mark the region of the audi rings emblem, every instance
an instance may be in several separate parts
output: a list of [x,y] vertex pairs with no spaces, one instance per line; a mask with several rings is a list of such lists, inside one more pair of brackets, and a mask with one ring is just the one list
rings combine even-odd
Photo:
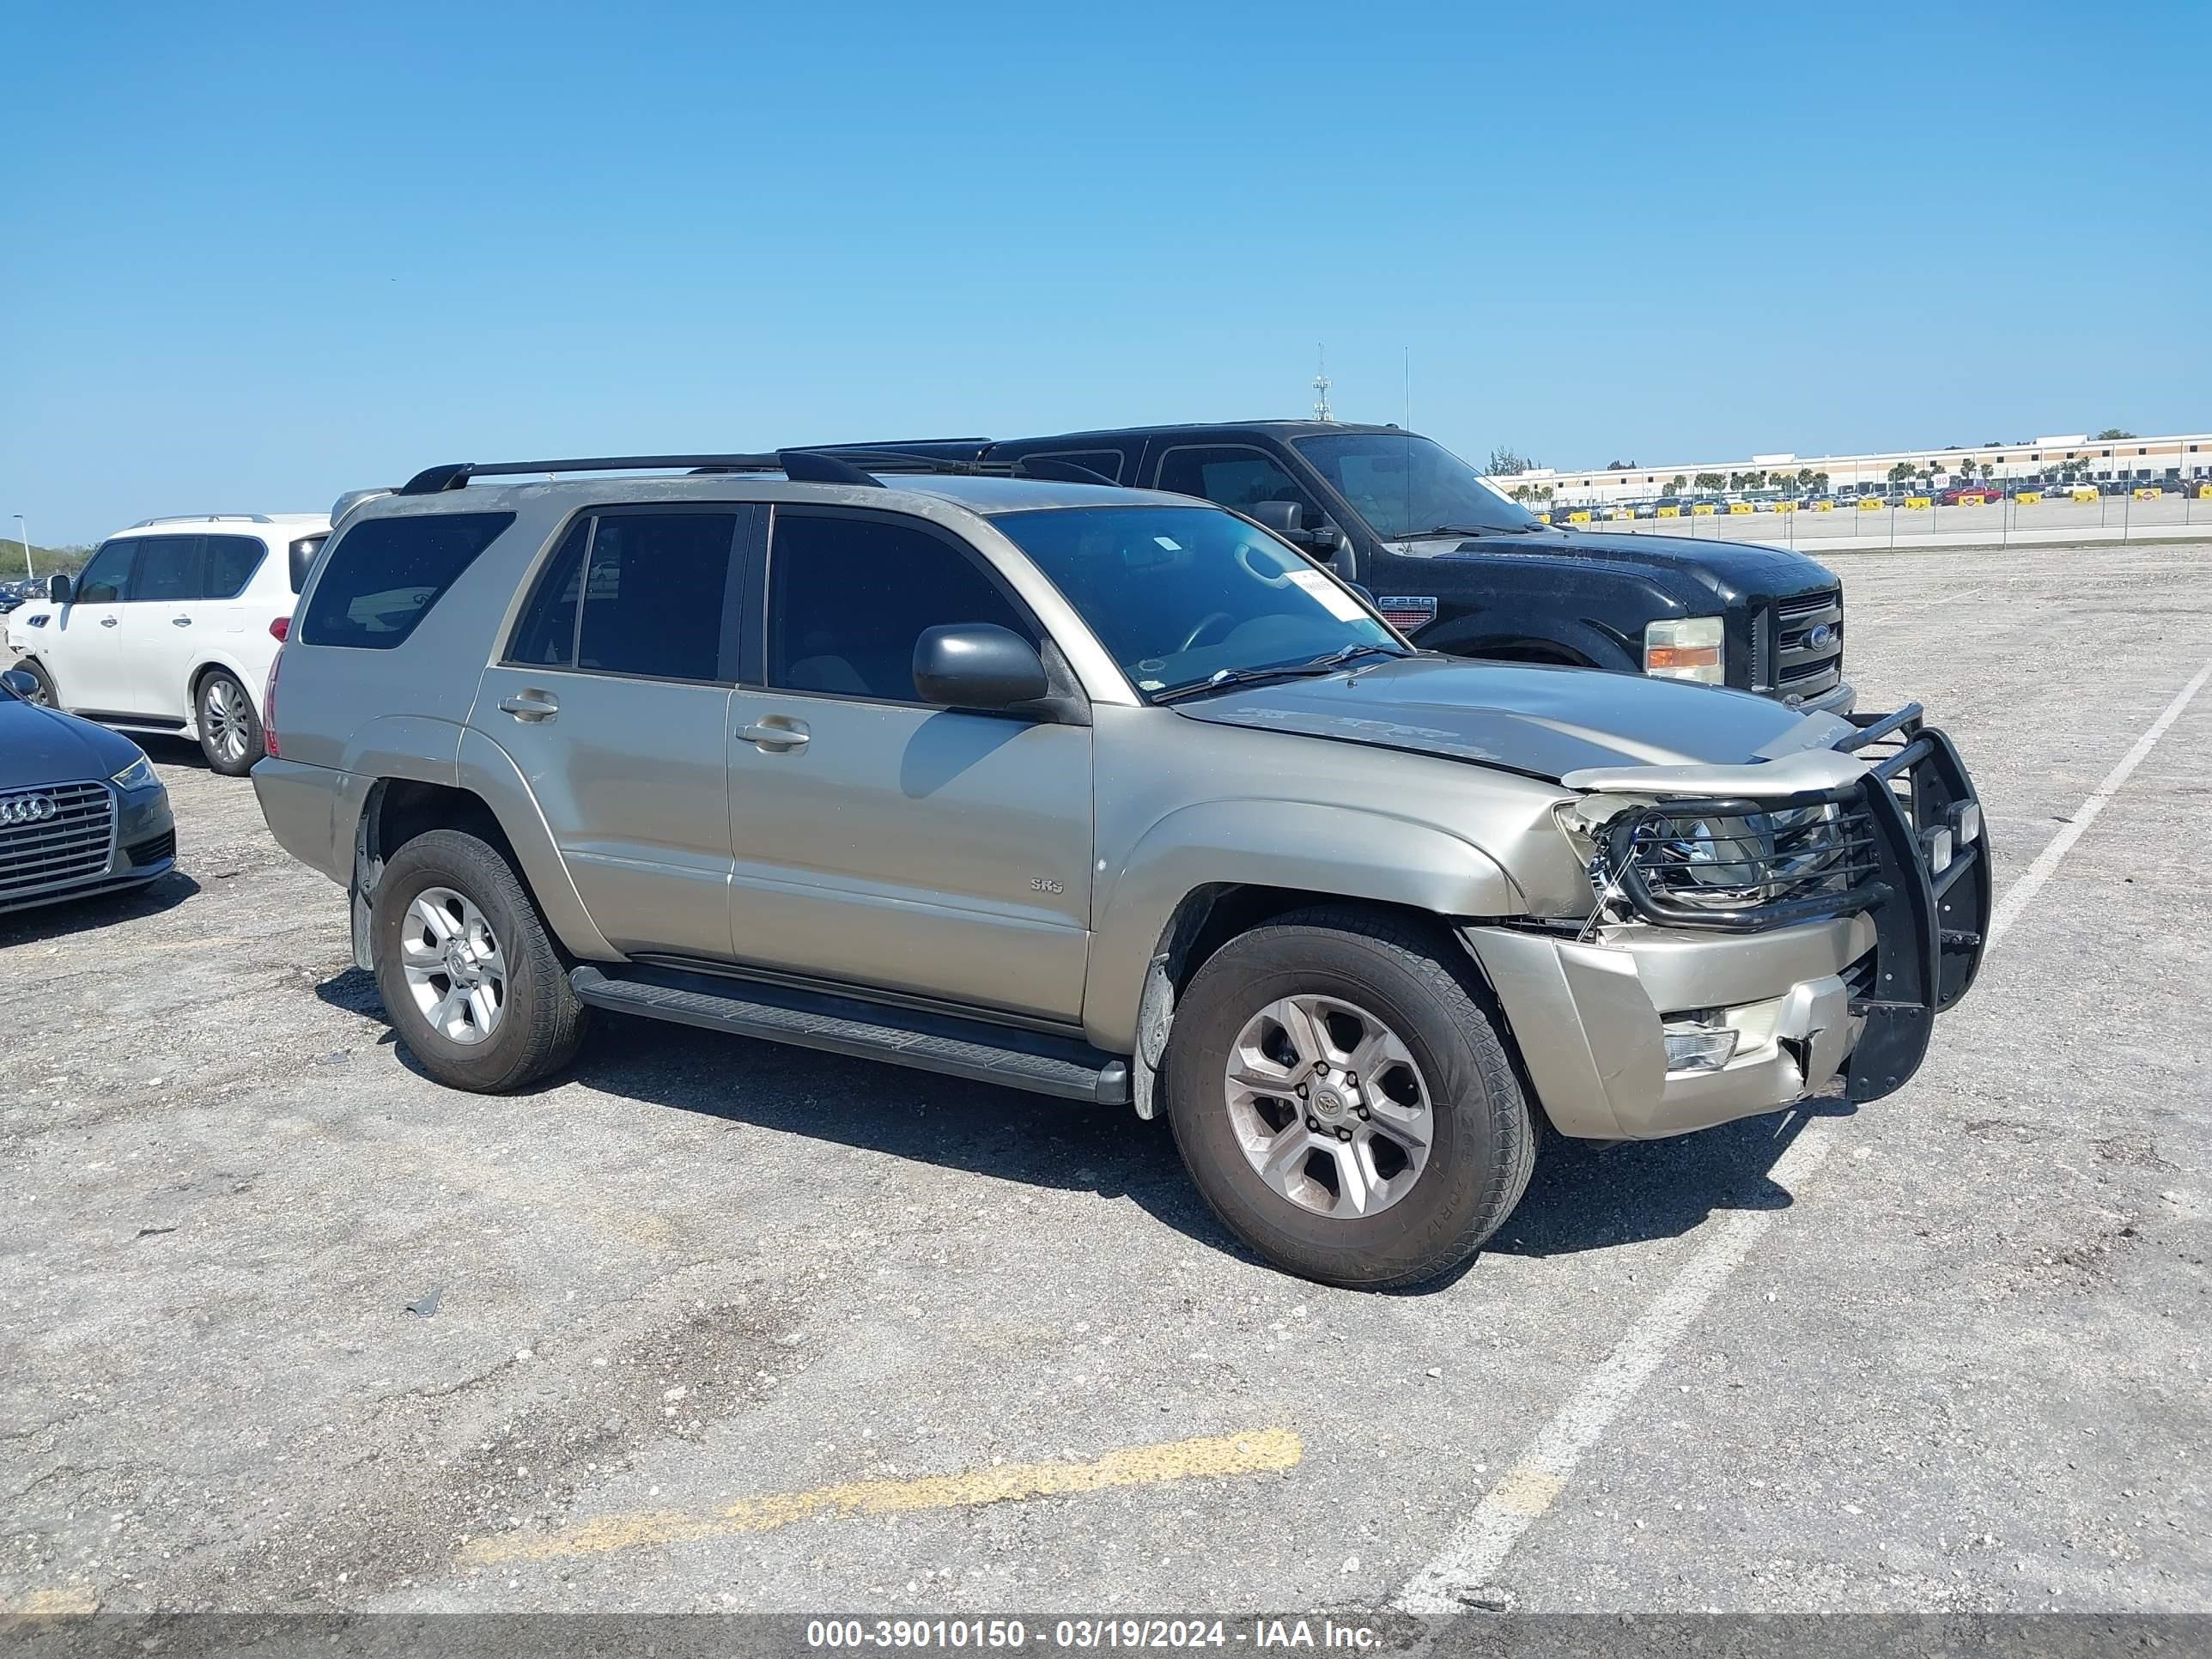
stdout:
[[15,826],[39,823],[53,818],[58,809],[53,796],[42,794],[28,794],[0,798],[0,826]]

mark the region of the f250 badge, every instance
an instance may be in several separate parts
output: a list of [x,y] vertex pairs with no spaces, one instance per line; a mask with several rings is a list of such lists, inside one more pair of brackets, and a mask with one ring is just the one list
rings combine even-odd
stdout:
[[1403,632],[1412,632],[1434,620],[1437,613],[1438,601],[1435,596],[1398,595],[1380,597],[1376,601],[1376,607],[1388,622]]

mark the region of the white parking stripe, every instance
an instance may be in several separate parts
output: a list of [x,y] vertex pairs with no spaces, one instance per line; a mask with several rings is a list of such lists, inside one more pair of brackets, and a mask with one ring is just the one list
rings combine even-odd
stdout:
[[[1456,1611],[1492,1580],[1525,1532],[1553,1504],[1583,1456],[1642,1389],[1782,1211],[1740,1212],[1719,1224],[1618,1345],[1575,1391],[1474,1511],[1453,1532],[1437,1554],[1393,1598],[1396,1607],[1418,1614]],[[2007,932],[2074,846],[2212,676],[2209,660],[2133,745],[1996,906],[1986,931],[1989,947]],[[1771,1179],[1795,1198],[1826,1159],[1838,1133],[1832,1118],[1809,1121],[1771,1170]]]

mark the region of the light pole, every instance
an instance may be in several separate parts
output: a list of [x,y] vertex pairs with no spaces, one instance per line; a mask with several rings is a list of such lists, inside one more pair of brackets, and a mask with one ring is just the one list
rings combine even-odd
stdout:
[[17,514],[13,515],[18,525],[20,537],[22,542],[26,562],[27,579],[34,580],[35,574],[32,563],[32,556],[24,514]]

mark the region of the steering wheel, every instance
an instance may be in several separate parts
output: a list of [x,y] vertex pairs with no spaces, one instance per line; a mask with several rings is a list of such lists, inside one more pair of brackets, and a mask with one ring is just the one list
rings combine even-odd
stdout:
[[1178,650],[1187,652],[1195,647],[1203,635],[1217,623],[1233,623],[1236,619],[1231,613],[1217,611],[1203,617],[1187,635]]

